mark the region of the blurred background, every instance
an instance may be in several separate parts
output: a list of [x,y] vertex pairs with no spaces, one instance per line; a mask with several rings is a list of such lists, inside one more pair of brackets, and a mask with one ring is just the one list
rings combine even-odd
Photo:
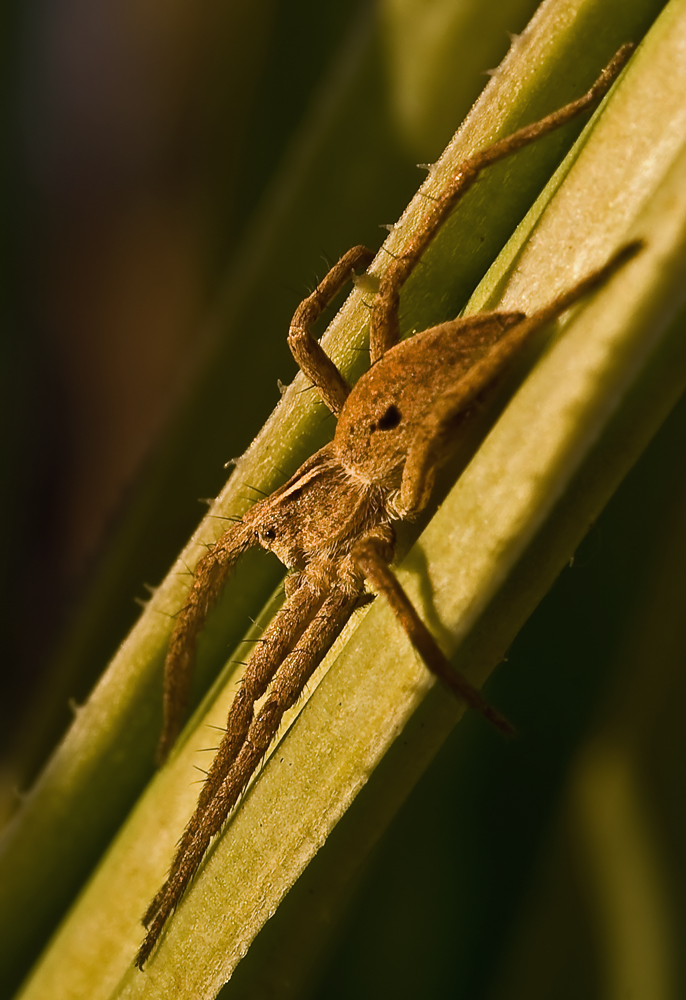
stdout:
[[[537,4],[532,0],[494,0],[487,9],[473,0],[384,0],[380,3],[301,0],[221,0],[203,5],[30,0],[5,6],[3,36],[3,261],[2,288],[3,640],[0,704],[0,809],[9,816],[116,648],[137,616],[137,604],[162,577],[225,477],[224,463],[245,449],[296,371],[284,337],[293,309],[331,260],[357,242],[376,247],[424,177],[415,165],[436,158]],[[495,740],[470,716],[455,732],[371,858],[330,951],[311,974],[307,995],[488,998],[679,997],[686,980],[678,942],[686,930],[686,798],[683,794],[686,633],[686,476],[683,470],[686,406],[673,414],[518,639],[488,691],[515,719],[522,735],[514,746]]]

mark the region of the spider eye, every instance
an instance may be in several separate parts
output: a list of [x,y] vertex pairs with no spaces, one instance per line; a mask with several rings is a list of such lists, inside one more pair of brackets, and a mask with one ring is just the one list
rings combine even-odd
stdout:
[[397,407],[393,404],[388,407],[388,408],[384,414],[378,419],[378,430],[391,430],[398,426],[402,419],[401,414]]
[[263,531],[263,538],[268,541],[272,541],[276,539],[276,531],[272,528],[268,528]]

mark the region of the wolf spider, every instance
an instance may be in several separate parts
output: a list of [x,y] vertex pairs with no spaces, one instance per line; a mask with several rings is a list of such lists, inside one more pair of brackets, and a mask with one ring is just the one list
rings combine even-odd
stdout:
[[[344,255],[296,311],[287,338],[294,357],[338,421],[333,440],[308,459],[291,479],[234,523],[198,564],[187,602],[178,615],[165,662],[164,725],[158,760],[164,761],[182,726],[197,636],[230,571],[242,553],[256,544],[275,553],[290,571],[285,584],[286,599],[250,657],[241,686],[230,708],[226,730],[165,882],[143,917],[148,932],[135,961],[141,969],[209,847],[274,739],[285,711],[294,703],[355,608],[365,601],[365,583],[384,596],[429,670],[453,693],[506,734],[512,731],[508,722],[453,668],[418,615],[389,566],[395,553],[392,521],[417,515],[429,501],[436,469],[449,454],[456,423],[534,333],[608,279],[641,245],[637,242],[625,246],[607,264],[528,317],[520,312],[491,312],[445,322],[399,343],[398,293],[450,211],[486,167],[561,126],[602,99],[633,49],[624,45],[585,96],[469,158],[448,179],[402,256],[392,261],[372,302],[370,330],[371,369],[351,388],[309,330],[345,282],[371,263],[373,252],[357,246]],[[255,704],[270,687],[268,698],[255,717]]]

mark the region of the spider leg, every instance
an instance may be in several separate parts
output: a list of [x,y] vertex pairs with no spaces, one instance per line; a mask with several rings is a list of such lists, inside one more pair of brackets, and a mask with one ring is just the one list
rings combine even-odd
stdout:
[[157,752],[157,761],[160,766],[165,760],[183,725],[189,694],[191,676],[198,633],[202,630],[209,610],[216,601],[232,568],[241,554],[256,543],[254,532],[242,523],[237,523],[229,528],[198,564],[186,603],[178,614],[169,644],[164,667],[163,728]]
[[627,44],[621,47],[586,94],[538,121],[498,141],[464,161],[447,180],[443,189],[433,201],[430,210],[417,232],[408,242],[402,255],[394,260],[382,280],[372,308],[370,335],[370,348],[372,364],[399,341],[398,309],[400,289],[412,272],[418,261],[455,205],[474,183],[482,170],[557,129],[600,101],[607,92],[633,51],[634,45]]
[[388,553],[382,542],[372,536],[357,542],[353,550],[353,558],[366,577],[379,592],[383,593],[393,612],[427,667],[455,695],[462,699],[506,735],[514,735],[514,729],[504,717],[484,699],[480,692],[455,670],[437,644],[435,639],[422,620],[388,564]]
[[347,382],[310,331],[312,325],[352,275],[356,267],[365,271],[375,255],[364,246],[357,246],[348,251],[331,269],[312,294],[299,305],[292,320],[288,336],[288,344],[295,359],[302,371],[318,389],[324,402],[335,415],[339,413],[350,390]]
[[542,308],[509,329],[484,357],[475,363],[453,388],[442,394],[425,420],[417,427],[403,471],[399,500],[396,506],[402,517],[416,513],[425,506],[432,487],[435,468],[441,461],[451,436],[451,425],[456,416],[465,411],[475,399],[506,367],[513,357],[517,355],[526,341],[538,330],[559,316],[577,301],[603,284],[622,266],[640,251],[643,245],[639,239],[624,246],[602,267],[590,274]]
[[[253,721],[255,703],[263,695],[282,662],[293,649],[322,605],[325,595],[304,584],[292,593],[264,632],[262,638],[250,657],[241,685],[230,707],[226,729],[205,781],[195,810],[178,845],[171,871],[175,871],[202,824],[207,809],[239,754]],[[166,893],[166,884],[152,901],[143,918],[143,925],[148,926],[154,917]]]
[[168,918],[173,912],[203,859],[211,840],[219,831],[275,737],[284,714],[297,700],[307,682],[343,627],[355,605],[359,593],[337,588],[330,593],[302,636],[298,646],[287,657],[276,675],[269,697],[252,723],[239,754],[205,811],[200,825],[181,858],[177,859],[159,897],[159,906],[134,963],[141,969],[151,953]]

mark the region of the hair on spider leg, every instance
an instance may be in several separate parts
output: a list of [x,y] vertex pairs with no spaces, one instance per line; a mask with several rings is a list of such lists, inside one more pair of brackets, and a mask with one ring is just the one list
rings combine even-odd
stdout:
[[[310,391],[316,388],[316,387],[313,383],[309,383],[308,385],[298,391],[299,395]],[[324,405],[321,400],[316,400],[314,405]]]
[[415,266],[422,266],[424,262],[421,257],[412,253],[404,253],[400,255],[395,254],[382,245],[381,250],[391,257],[397,262],[401,262],[413,260],[415,261]]
[[387,248],[383,244],[380,250],[385,253],[396,261],[400,261],[402,258],[392,252]]
[[264,498],[270,495],[258,487],[257,487],[249,483],[244,481],[243,485],[250,489],[255,490],[253,491],[260,493]]
[[321,306],[322,311],[327,308],[328,304],[327,300],[322,294],[318,283],[317,285],[311,294],[315,295]]
[[[158,608],[153,609],[157,613],[175,621],[178,617],[186,608],[182,607],[177,612],[173,613],[168,612]],[[150,602],[146,602],[146,606]]]
[[322,310],[326,308],[329,304],[322,294],[320,288],[321,280],[315,271],[313,277],[315,283],[313,287],[307,283],[306,287],[308,292],[308,297],[316,296],[318,302],[322,304]]
[[326,622],[335,620],[336,616],[333,614],[329,614],[323,613],[323,609],[320,609],[316,614],[313,619],[313,621],[321,621]]
[[173,613],[167,612],[160,609],[159,613],[173,620],[175,620],[187,609],[188,605],[184,605],[175,612]]
[[181,571],[177,570],[174,571],[174,575],[188,575],[195,576],[194,571],[192,571],[188,565],[184,562],[185,569]]
[[299,693],[296,700],[295,705],[299,705],[308,700],[312,693],[313,690],[310,680],[307,680],[304,684]]

